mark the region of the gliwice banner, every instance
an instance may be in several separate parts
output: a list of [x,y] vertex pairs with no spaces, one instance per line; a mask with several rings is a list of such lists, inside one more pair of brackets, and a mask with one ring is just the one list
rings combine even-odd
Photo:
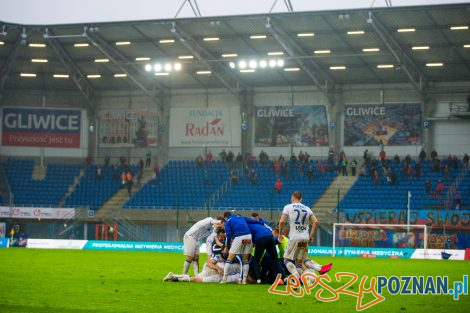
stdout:
[[158,134],[158,115],[156,111],[146,110],[117,110],[103,110],[99,112],[99,146],[103,148],[130,147],[156,147]]
[[170,147],[223,147],[240,146],[241,140],[241,120],[239,108],[235,107],[227,108],[225,107],[215,108],[172,108],[170,114]]
[[80,148],[81,118],[81,110],[52,109],[14,108],[5,107],[2,111],[2,146],[36,147]]
[[393,104],[371,105],[345,105],[344,110],[344,146],[370,146],[382,144],[387,145],[422,145],[422,140],[421,105],[417,103],[413,104]]
[[298,106],[257,106],[255,117],[255,145],[261,147],[290,146],[324,146],[328,145],[328,131],[326,111],[325,106],[319,105],[302,105]]

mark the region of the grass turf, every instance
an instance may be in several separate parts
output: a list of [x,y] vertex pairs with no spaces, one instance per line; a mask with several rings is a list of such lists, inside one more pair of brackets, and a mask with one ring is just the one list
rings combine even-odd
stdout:
[[[338,300],[333,302],[320,302],[312,294],[299,298],[269,294],[267,285],[229,285],[161,282],[164,275],[170,271],[177,273],[181,271],[184,260],[183,254],[176,253],[126,252],[101,251],[46,250],[12,248],[0,250],[0,272],[2,284],[0,288],[0,312],[63,312],[250,312],[310,311],[333,312],[355,312],[356,298],[348,295],[341,294]],[[319,263],[333,262],[334,267],[330,274],[332,281],[329,285],[338,289],[343,283],[336,282],[333,274],[337,272],[350,272],[369,277],[397,275],[448,276],[452,286],[454,281],[462,281],[464,275],[469,275],[469,262],[459,261],[340,258],[315,258]],[[451,295],[391,295],[385,292],[385,301],[365,310],[365,312],[468,312],[470,305],[470,295],[461,295],[459,300],[454,301]],[[358,293],[359,281],[349,289]],[[369,294],[363,299],[363,303],[373,300],[373,296]],[[324,293],[328,298],[332,294]]]

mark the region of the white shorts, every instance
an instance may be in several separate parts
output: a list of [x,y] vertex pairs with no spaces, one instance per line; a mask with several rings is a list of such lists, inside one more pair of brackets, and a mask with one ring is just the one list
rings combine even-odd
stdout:
[[252,245],[252,237],[251,233],[246,235],[240,236],[239,237],[235,237],[231,245],[229,252],[233,254],[241,254],[245,255],[247,254],[251,254],[253,246]]
[[185,234],[183,239],[184,245],[184,255],[192,257],[198,255],[199,255],[199,247],[198,243],[195,239],[190,236],[186,235]]
[[203,283],[219,283],[221,280],[221,276],[217,274],[217,275],[204,276],[202,279]]
[[303,260],[307,258],[308,256],[308,240],[289,240],[286,247],[284,254],[284,258],[289,260],[293,260],[294,261],[298,259]]
[[234,274],[231,274],[227,276],[227,283],[239,283],[240,278],[240,274],[238,273]]

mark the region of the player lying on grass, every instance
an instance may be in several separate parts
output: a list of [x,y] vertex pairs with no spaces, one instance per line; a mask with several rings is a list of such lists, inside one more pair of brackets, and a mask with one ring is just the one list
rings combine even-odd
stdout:
[[[217,243],[225,240],[225,233],[222,229],[217,236],[217,240],[215,238],[212,247],[213,255],[204,266],[202,272],[194,276],[191,276],[187,274],[174,274],[171,272],[166,275],[163,281],[180,282],[220,283],[225,271],[225,257],[222,252],[224,248]],[[235,256],[234,261],[230,265],[228,269],[226,283],[239,283],[241,279],[241,267],[242,261],[240,256]]]
[[[310,208],[302,204],[302,196],[301,192],[294,192],[291,197],[291,203],[285,206],[282,213],[279,225],[279,233],[282,234],[286,222],[289,221],[290,230],[289,231],[289,238],[284,255],[284,258],[286,267],[291,274],[298,277],[302,275],[303,271],[303,264],[310,269],[318,269],[318,264],[308,259],[308,242],[312,242],[318,226],[318,221]],[[320,269],[321,273],[319,274],[325,273],[331,269],[332,265],[331,263]],[[277,239],[281,244],[284,239],[282,235]],[[312,227],[309,233],[309,227],[312,223]]]
[[185,234],[183,239],[184,245],[184,254],[186,258],[183,269],[183,274],[187,274],[190,266],[193,261],[193,271],[196,276],[199,272],[199,242],[206,238],[210,235],[214,228],[219,228],[223,226],[224,221],[224,217],[215,217],[217,218],[208,217],[194,224]]

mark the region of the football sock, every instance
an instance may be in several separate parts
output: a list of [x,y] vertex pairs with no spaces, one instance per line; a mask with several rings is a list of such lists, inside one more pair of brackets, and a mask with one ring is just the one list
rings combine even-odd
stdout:
[[191,263],[191,261],[187,260],[185,260],[183,271],[183,274],[187,274]]
[[314,270],[318,272],[321,270],[321,265],[313,261],[308,259],[304,263],[307,267]]
[[193,261],[193,269],[195,277],[197,274],[198,276],[199,270],[199,265],[198,261],[194,260],[196,261]]
[[285,261],[286,268],[287,268],[290,273],[291,274],[295,276],[298,276],[298,273],[295,265],[290,261]]

